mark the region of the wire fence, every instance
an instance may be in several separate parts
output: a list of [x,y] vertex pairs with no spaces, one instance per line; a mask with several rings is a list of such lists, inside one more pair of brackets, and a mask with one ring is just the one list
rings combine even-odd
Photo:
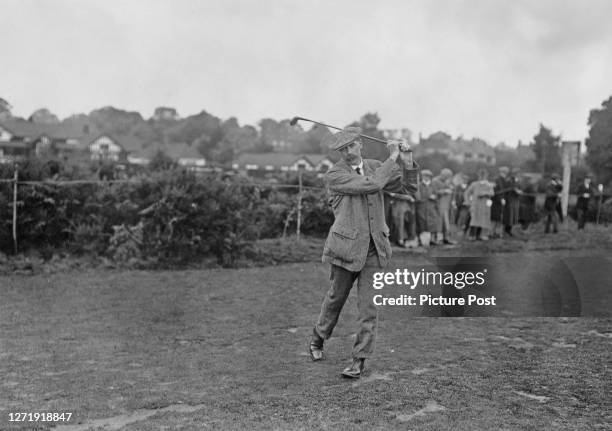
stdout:
[[[18,250],[18,234],[17,230],[19,199],[19,186],[30,186],[34,187],[43,186],[55,186],[60,187],[80,185],[92,185],[107,186],[119,184],[137,184],[149,181],[150,177],[135,177],[128,179],[110,179],[106,180],[94,179],[64,180],[51,179],[47,180],[19,180],[19,174],[16,168],[13,178],[7,179],[0,179],[0,184],[12,185],[12,203],[8,204],[12,207],[12,227],[13,249],[16,254]],[[286,235],[288,227],[295,218],[296,224],[296,233],[297,239],[299,242],[301,232],[302,212],[302,202],[305,191],[319,191],[327,193],[326,186],[308,185],[303,184],[303,179],[300,171],[298,178],[298,184],[288,184],[273,182],[250,181],[243,186],[272,189],[293,189],[297,190],[297,195],[291,209],[288,214],[284,224],[283,236]],[[534,192],[521,192],[518,193],[519,196],[529,196],[543,198],[545,194]],[[496,191],[493,196],[503,195],[510,191],[516,191],[515,187]],[[597,203],[598,222],[602,204],[602,197],[600,196]],[[232,183],[233,187],[241,183]]]

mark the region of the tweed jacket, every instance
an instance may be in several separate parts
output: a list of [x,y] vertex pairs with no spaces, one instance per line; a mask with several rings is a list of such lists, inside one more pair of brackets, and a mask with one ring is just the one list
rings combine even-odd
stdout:
[[389,229],[386,223],[384,214],[383,191],[405,194],[415,193],[417,184],[417,168],[406,168],[400,160],[396,161],[388,158],[385,162],[369,159],[363,159],[364,175],[357,174],[351,166],[341,160],[329,169],[324,178],[331,196],[330,200],[335,218],[324,246],[322,261],[333,264],[354,272],[361,271],[366,261],[371,237],[375,246],[381,267],[386,266],[391,256],[391,246],[389,240]]

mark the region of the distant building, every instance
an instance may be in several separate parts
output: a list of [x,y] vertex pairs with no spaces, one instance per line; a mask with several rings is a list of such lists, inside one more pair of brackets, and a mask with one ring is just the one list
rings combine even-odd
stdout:
[[206,161],[196,148],[186,143],[173,143],[166,146],[164,152],[181,166],[198,171],[206,166]]
[[254,175],[259,175],[267,173],[297,171],[302,170],[308,172],[324,172],[333,164],[325,155],[299,155],[288,153],[283,153],[270,152],[266,153],[241,153],[232,165],[233,169]]
[[309,154],[305,156],[313,165],[315,171],[321,173],[325,173],[334,164],[328,156],[320,154]]
[[[85,122],[78,122],[55,124],[41,124],[19,119],[0,120],[0,163],[6,163],[30,157],[51,157],[62,160],[107,161],[122,163],[128,163],[145,166],[150,162],[156,151],[161,150],[180,165],[197,170],[205,166],[206,162],[196,149],[185,143],[176,143],[165,146],[153,145],[148,145],[140,139],[133,136],[113,135],[99,132],[93,124]],[[170,109],[157,112],[162,115],[172,116],[174,112]]]
[[451,145],[451,158],[461,164],[468,162],[477,162],[489,165],[495,165],[496,161],[495,150],[483,140],[475,138],[469,141],[462,139],[455,140]]
[[86,145],[96,131],[94,126],[89,124],[40,124],[18,119],[8,119],[0,121],[0,161],[7,162],[35,156],[48,156],[65,160],[82,156],[87,149]]
[[127,157],[128,152],[119,141],[119,140],[107,134],[102,134],[89,142],[87,147],[90,155],[90,159],[96,161],[111,161],[115,162],[124,161]]
[[159,107],[154,110],[153,119],[155,121],[174,121],[180,118],[175,108],[165,107]]
[[411,130],[407,128],[403,128],[399,129],[383,129],[382,131],[385,139],[405,139],[408,143],[412,144],[412,135],[413,135]]
[[173,143],[165,145],[154,144],[142,147],[142,145],[134,146],[128,150],[127,159],[128,163],[143,166],[147,166],[158,152],[162,152],[181,166],[196,171],[201,171],[207,165],[206,160],[195,148],[185,143]]
[[433,154],[444,154],[450,159],[462,164],[468,162],[477,162],[493,166],[496,162],[495,150],[483,140],[476,138],[469,140],[461,138],[454,139],[449,135],[443,132],[436,132],[425,139],[421,139],[418,145],[415,146],[413,150],[416,157]]

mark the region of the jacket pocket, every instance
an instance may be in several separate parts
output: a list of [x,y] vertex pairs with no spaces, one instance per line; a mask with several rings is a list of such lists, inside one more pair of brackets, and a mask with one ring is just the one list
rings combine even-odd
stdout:
[[356,228],[338,227],[331,229],[330,233],[327,240],[324,254],[328,255],[346,262],[354,262],[356,255],[358,231]]

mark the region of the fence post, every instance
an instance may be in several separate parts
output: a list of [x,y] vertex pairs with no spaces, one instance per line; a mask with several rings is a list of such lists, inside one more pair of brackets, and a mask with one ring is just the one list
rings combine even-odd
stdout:
[[603,184],[599,184],[598,189],[599,194],[598,199],[597,213],[596,220],[596,224],[599,225],[600,219],[601,208],[603,199]]
[[17,204],[18,198],[17,200],[18,186],[18,166],[19,165],[15,164],[14,172],[13,187],[13,223],[12,230],[13,238],[14,252],[16,255],[18,251],[17,228]]
[[299,185],[298,199],[297,208],[297,225],[296,229],[297,241],[298,243],[300,240],[301,218],[302,189],[303,191],[302,184],[302,171],[300,170],[298,175]]

